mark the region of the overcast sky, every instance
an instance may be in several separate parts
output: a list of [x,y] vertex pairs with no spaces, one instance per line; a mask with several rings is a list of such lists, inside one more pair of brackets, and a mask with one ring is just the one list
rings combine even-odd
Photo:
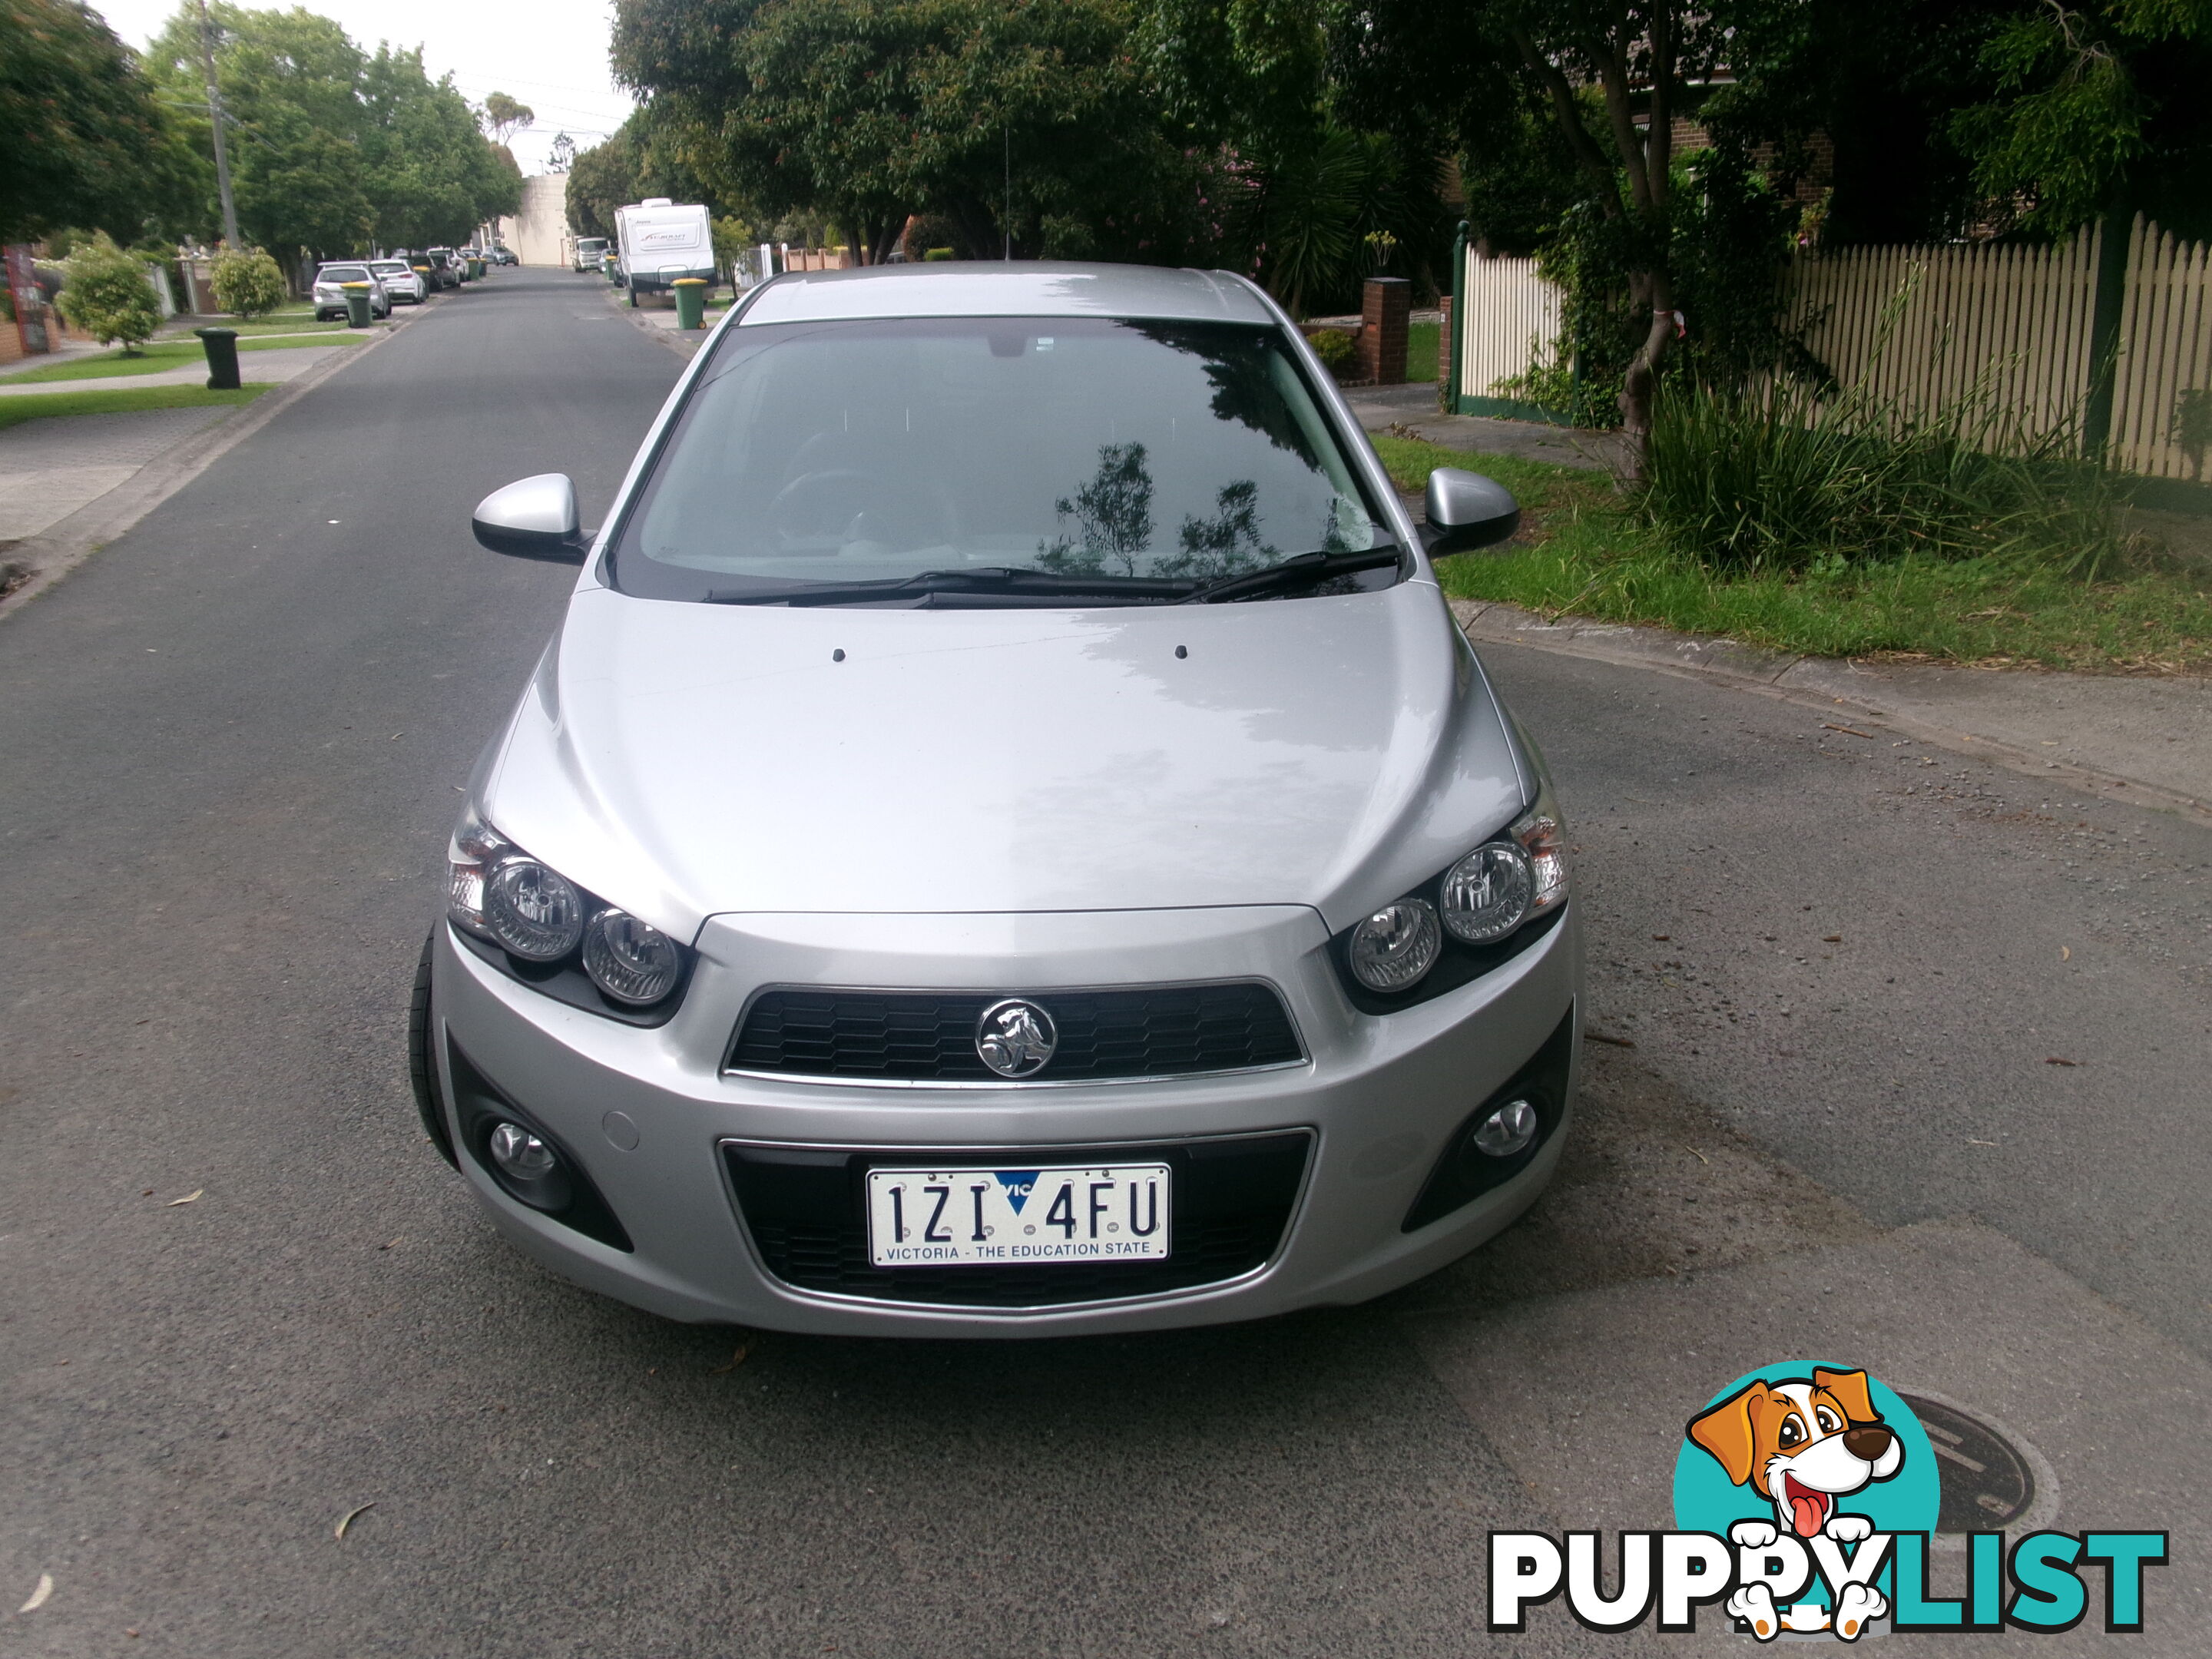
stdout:
[[[426,68],[433,78],[449,71],[463,94],[479,105],[490,91],[503,90],[536,112],[535,125],[514,135],[511,145],[525,174],[542,173],[553,137],[565,130],[583,150],[616,130],[632,108],[632,100],[613,86],[607,71],[612,0],[434,0],[421,7],[397,7],[368,0],[307,0],[307,9],[337,21],[356,42],[372,52],[380,42],[423,49]],[[175,0],[90,0],[119,36],[134,48],[145,46],[178,9]],[[262,0],[265,9],[282,9],[284,0]]]

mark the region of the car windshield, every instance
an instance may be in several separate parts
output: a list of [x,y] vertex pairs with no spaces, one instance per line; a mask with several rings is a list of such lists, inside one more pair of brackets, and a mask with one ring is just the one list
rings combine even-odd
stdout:
[[[1170,321],[1014,318],[864,320],[740,326],[724,334],[616,541],[612,579],[622,591],[664,599],[773,599],[776,592],[900,580],[942,587],[974,572],[1005,583],[1009,572],[1041,572],[1065,592],[1078,577],[1109,600],[1115,583],[1147,584],[1152,599],[1170,580],[1195,586],[1309,554],[1354,552],[1393,544],[1291,353],[1270,327]],[[1395,579],[1338,577],[1337,587]]]
[[400,275],[408,274],[410,269],[401,261],[386,261],[373,264],[370,269],[380,275],[389,274]]
[[368,268],[357,265],[324,267],[318,280],[327,283],[368,282],[370,278]]

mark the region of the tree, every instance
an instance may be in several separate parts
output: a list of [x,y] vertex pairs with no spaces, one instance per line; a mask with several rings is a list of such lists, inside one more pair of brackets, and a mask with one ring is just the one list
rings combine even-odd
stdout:
[[568,214],[580,235],[614,236],[616,209],[654,196],[707,205],[712,216],[747,216],[747,205],[690,164],[685,130],[672,130],[665,108],[650,103],[638,110],[605,142],[578,155],[568,170]]
[[534,111],[501,91],[494,91],[485,99],[483,118],[495,143],[503,145],[515,131],[530,126],[534,121]]
[[416,246],[460,244],[480,222],[520,210],[520,171],[481,135],[474,112],[447,77],[433,82],[424,71],[420,48],[402,52],[382,46],[363,66],[361,82],[363,120],[360,146],[372,176],[368,187],[373,240],[380,246]]
[[215,259],[210,280],[216,299],[227,312],[249,319],[270,313],[283,303],[288,294],[285,276],[276,260],[262,248],[250,250],[226,250]]
[[824,215],[870,258],[885,254],[911,213],[929,212],[949,217],[974,251],[1177,259],[1206,245],[1211,217],[1202,197],[1212,156],[1193,154],[1147,86],[1135,42],[1131,0],[620,0],[614,44],[617,76],[647,95],[655,131],[725,195],[766,219],[811,212]]
[[120,340],[126,356],[135,355],[135,347],[150,337],[163,319],[149,280],[144,262],[122,251],[103,233],[67,258],[67,283],[57,299],[57,306],[70,325],[90,333],[103,345]]
[[[450,78],[429,79],[418,49],[364,53],[334,21],[303,10],[255,11],[220,3],[210,8],[216,34],[216,70],[228,126],[236,199],[242,232],[300,271],[312,255],[365,252],[374,246],[422,246],[464,240],[477,223],[520,207],[520,175],[500,159]],[[197,106],[181,120],[204,154],[209,144],[196,6],[180,11],[149,49],[149,62],[178,104]],[[214,214],[204,185],[201,227],[212,227]]]
[[2077,6],[2048,0],[2003,20],[1982,45],[1979,65],[1996,81],[1993,96],[1956,112],[1949,133],[1972,163],[1976,185],[2007,219],[2035,234],[2063,234],[2105,210],[2142,206],[2194,229],[2208,223],[2205,170],[2212,165],[2212,118],[2206,112],[2205,88],[2212,61],[2212,0],[2087,0]]
[[1735,50],[1735,7],[1680,0],[1370,0],[1354,3],[1340,25],[1354,40],[1340,53],[1370,97],[1382,95],[1404,119],[1424,116],[1431,125],[1480,132],[1482,123],[1468,102],[1485,90],[1510,82],[1509,109],[1527,97],[1540,100],[1583,181],[1587,210],[1603,222],[1621,266],[1641,337],[1624,374],[1619,401],[1632,480],[1639,476],[1658,374],[1682,326],[1675,260],[1676,173],[1674,118],[1695,109],[1696,88],[1711,83],[1726,51]]
[[566,191],[567,215],[580,236],[611,238],[616,234],[615,210],[640,198],[634,192],[635,161],[626,126],[599,144],[577,155],[568,172]]
[[104,227],[136,240],[149,214],[161,211],[175,181],[165,161],[172,140],[152,86],[137,60],[95,13],[71,0],[0,0],[0,241],[27,240],[65,225]]

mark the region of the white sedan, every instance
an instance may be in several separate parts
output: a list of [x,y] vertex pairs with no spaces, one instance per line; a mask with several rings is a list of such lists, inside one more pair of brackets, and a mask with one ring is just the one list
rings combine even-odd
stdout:
[[377,282],[383,287],[392,303],[422,304],[428,296],[428,285],[423,276],[403,259],[369,261],[368,268]]

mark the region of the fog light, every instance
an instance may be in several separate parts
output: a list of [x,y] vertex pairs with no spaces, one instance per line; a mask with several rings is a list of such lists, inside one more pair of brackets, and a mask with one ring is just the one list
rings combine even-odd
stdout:
[[1482,1120],[1470,1137],[1470,1144],[1478,1152],[1492,1158],[1508,1158],[1525,1150],[1534,1141],[1540,1125],[1535,1107],[1527,1099],[1516,1099],[1497,1109]]
[[560,1155],[545,1140],[519,1123],[504,1120],[494,1123],[486,1146],[494,1175],[503,1189],[518,1200],[550,1214],[567,1210],[574,1196],[574,1186]]
[[489,1147],[494,1159],[501,1170],[521,1182],[540,1181],[557,1169],[557,1157],[542,1139],[512,1121],[501,1121],[492,1131]]

